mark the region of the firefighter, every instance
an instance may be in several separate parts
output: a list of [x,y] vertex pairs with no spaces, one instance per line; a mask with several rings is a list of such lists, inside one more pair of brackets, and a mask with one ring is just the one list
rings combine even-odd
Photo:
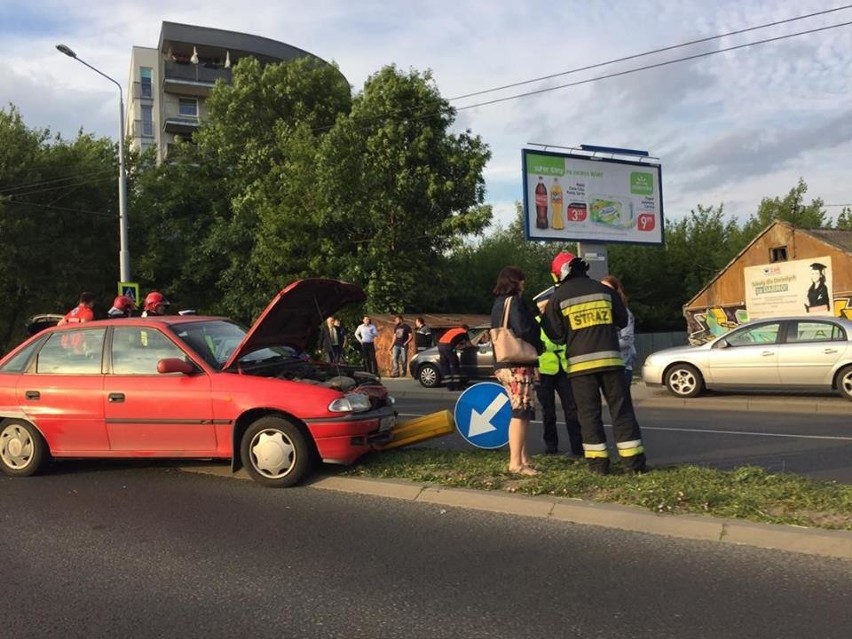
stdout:
[[95,294],[88,292],[84,292],[80,294],[78,305],[67,313],[57,324],[59,326],[71,323],[81,323],[94,320],[94,314],[93,310],[95,299]]
[[164,315],[167,308],[170,304],[163,294],[157,291],[151,291],[146,297],[144,303],[142,317],[157,316]]
[[602,418],[601,391],[605,397],[613,423],[613,431],[617,450],[628,472],[641,473],[646,471],[646,459],[640,430],[625,381],[624,362],[619,351],[618,330],[627,325],[628,317],[624,305],[615,291],[588,277],[588,263],[570,253],[560,252],[552,261],[552,270],[557,286],[545,310],[542,325],[548,337],[557,344],[564,344],[572,387],[582,434],[584,454],[591,472],[609,474],[610,464]]
[[123,295],[119,295],[114,299],[112,307],[107,312],[109,318],[113,318],[130,317],[132,312],[137,309],[133,300],[129,296]]

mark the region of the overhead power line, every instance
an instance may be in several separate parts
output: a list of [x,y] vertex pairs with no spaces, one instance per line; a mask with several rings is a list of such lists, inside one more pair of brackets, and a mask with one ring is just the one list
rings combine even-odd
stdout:
[[656,54],[696,45],[732,36],[824,15],[852,8],[852,5],[845,5],[840,7],[816,12],[796,17],[789,18],[706,37],[682,43],[589,65],[561,72],[474,92],[450,98],[447,101],[454,101],[538,82],[632,60],[638,59]]
[[459,111],[500,103],[571,87],[578,86],[611,78],[624,76],[643,71],[662,67],[741,49],[760,45],[809,34],[816,33],[846,26],[852,25],[852,21],[820,27],[798,32],[751,42],[665,61],[635,68],[578,81],[535,90],[455,108]]
[[93,177],[98,177],[115,176],[115,170],[103,170],[74,175],[31,183],[0,188],[0,194],[19,195],[18,191],[25,191],[39,187],[60,188],[69,185],[68,183],[72,181],[72,185],[83,185],[90,182],[73,182],[76,180]]

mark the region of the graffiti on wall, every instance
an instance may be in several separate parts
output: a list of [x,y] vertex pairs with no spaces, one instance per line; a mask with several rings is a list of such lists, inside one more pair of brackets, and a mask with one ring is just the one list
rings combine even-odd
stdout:
[[[688,340],[690,345],[699,345],[710,341],[749,320],[745,305],[736,305],[724,306],[718,305],[699,310],[687,310],[685,314],[687,323]],[[852,320],[852,294],[837,296],[833,297],[833,315]]]

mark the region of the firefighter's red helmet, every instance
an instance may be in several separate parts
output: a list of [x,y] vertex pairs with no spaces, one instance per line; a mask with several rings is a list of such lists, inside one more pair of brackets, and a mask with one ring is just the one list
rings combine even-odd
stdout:
[[157,307],[161,305],[166,306],[170,305],[163,294],[157,291],[152,291],[146,296],[143,310],[151,312],[155,312]]
[[112,307],[116,309],[123,312],[131,311],[136,309],[136,305],[134,301],[128,296],[124,295],[120,295],[115,298],[113,302]]
[[559,252],[553,259],[551,266],[551,272],[557,282],[561,281],[568,273],[568,266],[576,256],[568,252]]

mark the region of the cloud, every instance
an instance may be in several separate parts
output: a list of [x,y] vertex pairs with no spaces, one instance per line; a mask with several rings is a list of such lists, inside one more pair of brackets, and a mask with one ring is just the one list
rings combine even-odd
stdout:
[[0,104],[16,103],[27,125],[75,136],[79,128],[114,138],[117,132],[115,88],[102,78],[54,50],[61,41],[127,88],[131,46],[157,46],[161,23],[165,20],[251,33],[285,42],[337,63],[357,92],[369,76],[391,62],[404,69],[431,70],[442,95],[449,98],[559,73],[557,77],[451,102],[460,109],[455,130],[469,129],[491,146],[493,156],[485,171],[489,202],[504,215],[513,215],[514,202],[521,200],[520,149],[535,142],[569,147],[584,143],[645,149],[662,160],[665,203],[670,215],[681,215],[697,205],[726,201],[742,215],[752,213],[762,197],[785,194],[801,176],[811,185],[810,195],[846,200],[841,169],[852,147],[848,101],[852,80],[852,27],[845,27],[556,90],[493,105],[464,107],[537,89],[554,87],[685,55],[719,50],[756,40],[851,20],[852,11],[844,11],[583,72],[567,71],[708,36],[826,9],[824,0],[763,2],[759,0],[680,1],[663,0],[547,3],[482,3],[476,0],[437,0],[419,5],[378,0],[319,0],[255,4],[250,11],[232,1],[98,0],[72,4],[62,0],[5,0],[0,9],[0,37],[5,61],[0,70]]

